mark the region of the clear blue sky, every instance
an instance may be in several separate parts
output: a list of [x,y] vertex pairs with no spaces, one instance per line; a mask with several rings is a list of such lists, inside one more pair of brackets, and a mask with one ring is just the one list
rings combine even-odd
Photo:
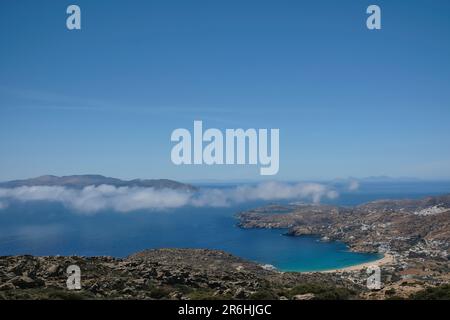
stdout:
[[[325,179],[338,177],[382,175],[450,179],[450,0],[385,1],[242,1],[228,0],[206,1],[101,1],[97,0],[49,1],[1,0],[0,8],[0,181],[46,174],[64,175],[71,174],[95,173],[123,178],[224,179],[260,179],[258,167],[220,166],[174,166],[170,160],[170,133],[177,127],[191,128],[194,120],[203,120],[206,127],[229,128],[280,128],[280,171],[276,179]],[[366,9],[369,4],[379,4],[382,9],[382,31],[370,31],[365,28]],[[66,9],[69,4],[78,4],[82,11],[82,31],[68,31],[65,26]]]

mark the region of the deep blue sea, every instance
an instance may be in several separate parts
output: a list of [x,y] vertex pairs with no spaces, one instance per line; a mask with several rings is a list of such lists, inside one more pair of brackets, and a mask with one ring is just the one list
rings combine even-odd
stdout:
[[[265,203],[248,203],[238,206],[223,208],[187,208],[157,212],[153,211],[138,211],[126,213],[105,212],[89,215],[73,212],[60,204],[45,202],[16,202],[0,212],[0,255],[32,254],[37,255],[81,255],[85,256],[104,255],[123,257],[135,252],[150,248],[207,248],[224,250],[241,257],[261,263],[270,264],[282,270],[305,271],[334,269],[371,261],[380,258],[380,255],[351,253],[344,244],[339,242],[323,243],[315,237],[290,237],[282,235],[286,230],[241,229],[236,226],[237,220],[233,217],[237,212],[264,204]],[[373,184],[369,187],[362,186],[357,192],[342,193],[339,198],[329,202],[342,205],[353,205],[382,198],[418,198],[428,195],[444,194],[450,192],[450,183],[408,183],[401,184]]]

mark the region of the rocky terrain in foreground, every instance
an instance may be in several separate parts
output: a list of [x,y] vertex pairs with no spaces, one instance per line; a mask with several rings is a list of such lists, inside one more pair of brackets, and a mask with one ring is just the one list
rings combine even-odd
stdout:
[[[291,273],[281,273],[261,265],[241,259],[221,251],[201,249],[160,249],[141,252],[124,259],[119,259],[108,257],[65,257],[59,256],[45,257],[23,256],[8,256],[0,257],[0,298],[7,299],[314,299],[347,299],[356,298],[367,290],[364,287],[335,275],[318,273],[311,274]],[[81,290],[68,290],[66,283],[68,277],[66,270],[69,265],[78,265],[81,270]]]
[[[448,284],[450,280],[449,250],[450,246],[450,195],[446,195],[415,200],[380,200],[353,207],[339,207],[327,205],[296,204],[282,205],[272,205],[243,212],[238,214],[239,226],[243,228],[287,228],[286,235],[292,236],[313,235],[321,237],[321,241],[342,241],[349,245],[351,250],[359,252],[370,252],[387,253],[394,257],[394,261],[387,265],[383,266],[383,273],[386,277],[383,290],[375,294],[371,293],[372,297],[386,298],[386,293],[406,297],[410,294],[428,287]],[[359,276],[354,272],[343,273],[344,278],[354,281]]]
[[[8,256],[0,257],[0,299],[171,299],[182,300],[205,299],[275,299],[282,300],[343,299],[430,298],[441,298],[450,299],[450,286],[414,285],[404,280],[398,286],[407,290],[395,292],[390,283],[397,280],[394,273],[385,268],[381,280],[389,285],[380,291],[370,291],[366,286],[367,275],[364,270],[352,272],[310,273],[280,272],[264,266],[238,258],[222,251],[199,249],[160,249],[141,252],[124,259],[118,259],[110,257],[69,257],[55,256],[49,257],[19,256]],[[72,265],[77,265],[81,270],[81,290],[68,290],[66,282],[68,278],[67,268]]]
[[[322,299],[376,299],[399,298],[441,298],[450,299],[450,286],[444,282],[431,284],[426,282],[412,282],[398,275],[392,267],[383,267],[382,281],[384,289],[376,291],[369,290],[366,286],[367,275],[365,270],[344,272],[312,273],[279,272],[270,268],[238,258],[222,251],[199,249],[160,249],[144,251],[124,259],[108,257],[60,257],[8,256],[0,257],[0,299],[172,299],[181,300],[204,299],[258,299],[299,300]],[[72,265],[77,265],[81,270],[81,290],[68,290],[66,282],[68,278],[67,268]]]

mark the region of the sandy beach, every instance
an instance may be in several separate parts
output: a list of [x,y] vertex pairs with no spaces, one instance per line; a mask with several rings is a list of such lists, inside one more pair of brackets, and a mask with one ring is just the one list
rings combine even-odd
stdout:
[[392,263],[393,263],[395,259],[393,255],[386,253],[383,257],[383,258],[370,262],[360,264],[347,267],[338,269],[334,269],[321,271],[318,272],[332,273],[341,272],[345,272],[356,271],[367,268],[367,267],[376,265],[376,266],[380,267],[387,264]]

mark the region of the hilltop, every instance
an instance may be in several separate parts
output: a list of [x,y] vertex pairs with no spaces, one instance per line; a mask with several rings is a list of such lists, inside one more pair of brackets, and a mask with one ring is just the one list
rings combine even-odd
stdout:
[[140,179],[128,180],[123,180],[115,178],[107,177],[100,175],[79,175],[61,176],[61,177],[50,175],[46,175],[29,179],[8,181],[6,182],[0,182],[0,187],[5,188],[13,188],[25,186],[62,186],[72,188],[83,188],[88,186],[111,185],[117,187],[139,187],[161,189],[165,188],[192,191],[196,189],[194,186],[167,179],[154,179],[144,180]]

